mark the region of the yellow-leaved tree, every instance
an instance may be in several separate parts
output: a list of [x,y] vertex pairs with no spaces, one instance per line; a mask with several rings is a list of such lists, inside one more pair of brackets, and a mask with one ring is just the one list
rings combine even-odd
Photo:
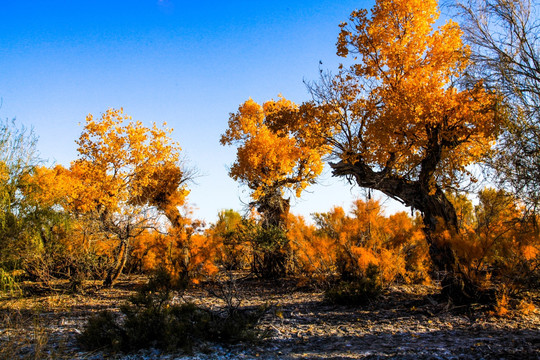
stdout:
[[278,101],[267,101],[262,106],[250,99],[243,103],[235,114],[231,114],[228,128],[221,138],[221,145],[238,145],[236,160],[230,170],[230,176],[248,186],[258,211],[263,214],[265,224],[271,226],[283,226],[289,207],[289,200],[284,198],[286,189],[292,190],[298,198],[304,189],[314,182],[323,169],[323,164],[321,157],[330,149],[325,146],[315,146],[306,140],[310,137],[299,135],[308,130],[291,126],[298,113],[298,105],[280,96]]
[[287,238],[276,234],[284,230],[289,209],[289,198],[285,198],[287,189],[299,197],[305,188],[316,181],[323,169],[322,156],[329,152],[329,147],[320,143],[318,138],[305,135],[313,129],[306,127],[295,126],[299,109],[296,104],[280,96],[278,100],[267,101],[262,106],[251,99],[243,103],[236,113],[230,115],[229,126],[221,138],[221,145],[237,145],[237,158],[230,170],[230,176],[248,186],[251,191],[252,204],[262,215],[262,228],[269,233],[261,238],[265,248],[260,265],[269,276],[275,276],[284,271],[284,245],[276,246],[276,241],[269,239],[271,233],[283,240]]
[[180,155],[181,147],[169,137],[172,130],[158,127],[155,123],[150,128],[124,114],[122,109],[109,109],[97,120],[91,115],[87,116],[83,131],[77,142],[79,158],[71,164],[71,171],[79,180],[84,190],[79,193],[75,202],[77,211],[91,214],[100,224],[102,229],[117,242],[116,259],[106,277],[104,285],[109,287],[118,278],[126,262],[130,239],[140,234],[146,229],[160,226],[158,220],[160,215],[164,214],[174,227],[182,226],[182,218],[179,208],[186,200],[188,193],[186,183],[192,175],[184,170]]
[[468,48],[461,42],[461,31],[456,23],[450,20],[436,29],[434,25],[439,16],[437,0],[378,0],[370,12],[362,10],[352,12],[349,21],[342,23],[337,45],[337,55],[349,58],[351,66],[341,65],[338,75],[323,74],[320,81],[309,85],[315,101],[303,105],[307,115],[300,118],[315,128],[322,129],[321,134],[332,148],[336,161],[331,164],[335,176],[345,177],[363,187],[375,189],[422,213],[431,258],[435,269],[446,271],[449,275],[443,282],[443,292],[458,299],[474,296],[475,286],[463,282],[456,265],[456,258],[450,246],[436,237],[436,228],[447,228],[452,232],[457,232],[458,221],[454,207],[444,194],[446,189],[458,187],[464,176],[470,175],[466,168],[477,161],[488,152],[496,139],[499,123],[494,111],[498,102],[497,97],[485,90],[480,82],[465,88],[459,88],[455,85],[470,64]]

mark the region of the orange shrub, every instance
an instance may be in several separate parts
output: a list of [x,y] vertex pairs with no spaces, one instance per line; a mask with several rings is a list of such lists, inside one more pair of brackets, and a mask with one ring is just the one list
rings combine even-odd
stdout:
[[183,228],[175,229],[170,229],[168,234],[145,231],[134,239],[131,254],[131,269],[140,270],[146,272],[161,268],[166,270],[177,279],[189,281],[196,283],[205,277],[215,275],[218,271],[217,262],[220,256],[221,244],[215,238],[204,233],[199,229],[201,224],[197,222],[191,222],[191,224]]
[[326,236],[316,234],[316,230],[315,226],[307,225],[303,217],[289,214],[287,226],[288,230],[287,235],[290,241],[291,257],[291,271],[306,275],[322,277],[335,271],[335,244]]
[[[460,262],[460,267],[471,279],[485,286],[493,286],[497,282],[501,282],[507,287],[512,287],[524,285],[531,280],[538,279],[540,268],[540,236],[537,216],[533,214],[527,214],[516,198],[505,191],[486,188],[478,194],[479,203],[463,219],[463,225],[458,234],[452,234],[441,232],[440,236],[450,242]],[[461,204],[470,200],[460,199]]]
[[318,213],[314,215],[316,226],[307,225],[303,218],[290,215],[288,222],[288,235],[291,245],[294,271],[310,275],[329,276],[336,273],[343,278],[362,278],[371,264],[378,267],[381,280],[387,284],[399,279],[409,282],[427,281],[430,260],[419,220],[414,221],[405,213],[398,213],[385,218],[379,202],[374,200],[356,200],[353,204],[351,214],[347,215],[341,207],[336,207],[326,213]]

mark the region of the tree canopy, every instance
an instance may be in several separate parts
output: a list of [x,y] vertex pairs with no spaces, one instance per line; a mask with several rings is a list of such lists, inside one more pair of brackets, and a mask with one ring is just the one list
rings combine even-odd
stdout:
[[[467,166],[474,163],[489,150],[496,138],[498,124],[494,111],[496,96],[486,91],[479,82],[469,89],[457,89],[454,81],[463,74],[469,64],[469,50],[460,40],[461,32],[456,22],[449,21],[434,31],[433,26],[438,17],[437,1],[393,1],[381,0],[375,5],[369,18],[366,10],[353,12],[348,23],[342,23],[338,43],[338,54],[343,57],[351,57],[354,63],[348,69],[343,66],[337,76],[324,76],[320,83],[310,84],[315,100],[322,110],[312,121],[330,130],[328,139],[341,163],[333,167],[342,169],[351,165],[376,171],[380,178],[398,177],[405,180],[418,181],[421,186],[432,192],[438,187],[456,186],[461,174],[467,173]],[[406,199],[399,199],[411,205]]]
[[111,285],[121,271],[126,261],[129,239],[143,232],[146,228],[159,226],[155,221],[161,212],[165,214],[173,226],[180,226],[182,222],[178,207],[183,205],[189,192],[186,187],[186,181],[190,179],[189,174],[184,172],[180,159],[181,147],[169,137],[170,129],[160,128],[154,123],[151,128],[146,127],[139,121],[135,122],[120,109],[108,109],[98,120],[88,114],[84,129],[78,141],[79,158],[71,164],[71,171],[84,186],[80,200],[79,211],[93,214],[100,222],[103,229],[119,239],[119,255],[117,263],[107,276],[106,284]]
[[[305,188],[314,182],[323,169],[322,157],[330,149],[326,146],[314,146],[304,134],[309,129],[291,126],[299,110],[297,105],[281,96],[277,101],[272,100],[265,102],[262,106],[250,99],[241,105],[236,113],[230,115],[229,126],[221,138],[221,145],[238,144],[237,157],[230,170],[230,177],[245,184],[252,190],[251,196],[261,212],[272,213],[276,212],[283,213],[288,211],[288,202],[284,206],[285,189],[291,189],[298,197]],[[278,223],[277,218],[269,222]]]

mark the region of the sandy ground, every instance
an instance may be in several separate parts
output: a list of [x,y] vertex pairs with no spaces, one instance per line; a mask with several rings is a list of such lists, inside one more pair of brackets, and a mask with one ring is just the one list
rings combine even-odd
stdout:
[[[197,344],[193,354],[165,353],[152,349],[130,354],[114,354],[104,351],[84,352],[77,345],[76,336],[81,332],[88,317],[93,313],[106,309],[117,311],[120,304],[124,302],[145,279],[131,277],[125,278],[113,289],[104,289],[88,284],[84,295],[45,293],[22,297],[5,294],[0,298],[0,359],[100,359],[104,358],[117,359],[522,359],[540,359],[540,314],[538,310],[523,311],[518,305],[504,316],[499,316],[483,307],[457,307],[436,301],[437,288],[428,286],[399,286],[388,289],[378,302],[361,307],[334,306],[324,302],[322,291],[311,288],[299,288],[293,280],[274,283],[251,280],[238,283],[237,293],[242,307],[268,306],[268,310],[258,326],[268,336],[258,342],[230,346],[208,343]],[[217,308],[224,306],[224,302],[209,293],[208,288],[185,292],[183,299],[208,307]],[[536,293],[526,295],[527,302],[540,309],[540,295]]]

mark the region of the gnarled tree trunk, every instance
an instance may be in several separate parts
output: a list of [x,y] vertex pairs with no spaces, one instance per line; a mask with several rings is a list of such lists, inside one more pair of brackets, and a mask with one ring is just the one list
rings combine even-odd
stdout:
[[430,257],[435,271],[443,276],[441,283],[443,296],[456,302],[461,303],[469,302],[479,298],[479,289],[462,272],[457,258],[449,243],[441,240],[437,231],[445,229],[454,234],[458,232],[458,223],[455,208],[438,185],[428,186],[428,181],[419,180],[413,181],[390,175],[384,170],[376,172],[360,161],[353,164],[342,161],[330,164],[335,176],[353,177],[359,186],[378,190],[409,207],[419,210],[422,214],[424,226],[424,232],[429,248]]
[[278,191],[274,193],[270,193],[266,195],[262,198],[257,201],[257,211],[263,214],[262,227],[266,229],[273,227],[278,227],[284,229],[286,221],[290,208],[290,199],[284,199]]

